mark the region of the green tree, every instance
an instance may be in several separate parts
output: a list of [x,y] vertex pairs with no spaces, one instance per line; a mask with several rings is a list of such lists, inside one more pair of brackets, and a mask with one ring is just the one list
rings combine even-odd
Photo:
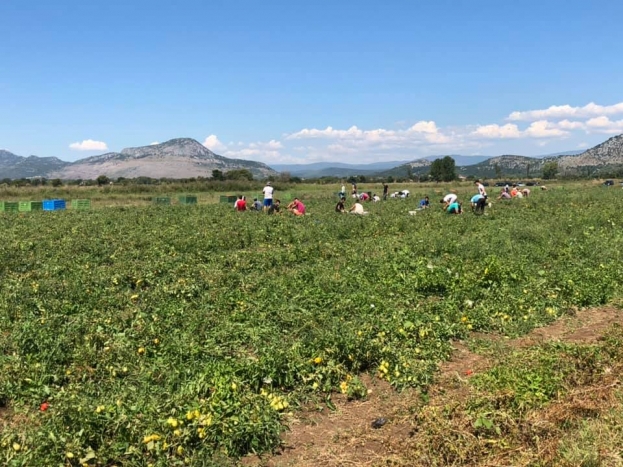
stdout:
[[97,177],[96,181],[99,187],[100,186],[109,184],[110,180],[108,177],[104,175],[101,175]]
[[63,184],[61,180],[57,178],[58,179],[54,179],[51,181],[52,187],[59,187],[63,186]]
[[223,180],[225,179],[224,175],[222,171],[217,169],[213,169],[215,170],[212,170],[212,179],[215,180]]
[[430,172],[430,176],[433,180],[438,182],[442,181],[446,182],[456,180],[456,167],[455,162],[453,158],[449,156],[446,156],[442,159],[435,159],[431,164]]
[[558,170],[558,163],[554,161],[550,161],[552,162],[547,162],[543,165],[542,172],[543,179],[552,179],[556,177]]
[[231,170],[226,173],[225,176],[227,180],[246,180],[253,181],[253,174],[247,169],[234,169],[236,170]]

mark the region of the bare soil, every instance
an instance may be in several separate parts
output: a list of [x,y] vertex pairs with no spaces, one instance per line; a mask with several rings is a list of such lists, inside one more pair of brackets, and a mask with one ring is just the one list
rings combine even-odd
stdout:
[[[277,454],[261,457],[251,456],[242,460],[243,465],[260,467],[313,466],[331,467],[335,466],[426,465],[422,460],[405,458],[405,449],[413,440],[415,422],[412,414],[425,404],[420,394],[413,390],[397,392],[386,383],[373,377],[363,377],[364,382],[372,391],[366,401],[348,401],[342,397],[335,397],[333,401],[336,407],[335,412],[307,410],[296,414],[289,422],[290,430],[284,434],[282,447]],[[613,307],[604,307],[596,309],[584,310],[563,318],[548,326],[536,329],[522,338],[508,339],[494,335],[482,334],[471,336],[478,339],[491,341],[497,345],[524,348],[545,342],[558,341],[577,343],[589,343],[597,341],[613,323],[623,323],[623,312]],[[441,364],[436,383],[429,390],[427,404],[432,407],[447,405],[448,401],[460,401],[469,394],[469,387],[465,383],[469,377],[487,369],[491,364],[491,358],[470,351],[466,342],[457,342],[453,343],[455,351],[450,360]],[[548,419],[574,416],[567,407],[573,407],[579,414],[583,410],[595,410],[600,401],[611,401],[613,390],[619,383],[614,377],[612,383],[606,387],[582,389],[584,397],[580,398],[578,393],[570,394],[571,405],[567,405],[562,414],[562,407],[553,403],[540,423],[548,423]],[[378,429],[372,428],[372,422],[380,417],[386,418],[387,423]]]

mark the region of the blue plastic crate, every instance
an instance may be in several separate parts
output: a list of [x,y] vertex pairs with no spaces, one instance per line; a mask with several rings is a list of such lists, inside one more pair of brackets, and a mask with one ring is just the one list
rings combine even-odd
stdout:
[[53,200],[44,200],[43,203],[43,210],[46,211],[62,210],[66,209],[66,201],[62,199],[55,199]]

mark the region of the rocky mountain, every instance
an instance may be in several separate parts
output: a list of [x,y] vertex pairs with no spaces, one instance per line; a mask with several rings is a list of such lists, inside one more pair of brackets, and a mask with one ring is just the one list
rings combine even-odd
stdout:
[[526,175],[539,176],[545,159],[515,155],[503,155],[487,159],[479,163],[471,165],[457,167],[457,171],[459,175],[480,177],[487,178],[495,177],[499,174],[507,176],[528,176]]
[[4,150],[0,150],[0,179],[9,178],[13,179],[18,178],[25,178],[39,176],[43,176],[52,171],[62,170],[66,166],[70,164],[55,157],[45,157],[31,156],[27,157],[19,156]]
[[570,169],[584,167],[589,167],[596,168],[608,166],[619,166],[623,165],[623,135],[619,135],[610,138],[606,141],[578,155],[572,156],[563,156],[555,159],[561,169]]
[[186,138],[178,138],[159,144],[125,149],[118,153],[108,153],[79,160],[59,170],[48,174],[48,178],[77,179],[94,179],[101,175],[105,175],[111,178],[123,177],[128,178],[134,178],[142,176],[154,178],[174,178],[211,177],[212,171],[216,169],[226,172],[233,169],[249,169],[256,178],[262,178],[277,173],[265,164],[259,162],[237,159],[231,159],[215,154],[194,139]]

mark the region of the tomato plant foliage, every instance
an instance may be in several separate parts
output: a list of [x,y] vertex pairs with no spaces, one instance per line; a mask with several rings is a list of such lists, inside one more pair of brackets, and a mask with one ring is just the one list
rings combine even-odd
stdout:
[[395,388],[428,386],[440,361],[449,356],[451,339],[465,337],[471,330],[516,335],[553,321],[572,308],[600,305],[620,295],[623,274],[621,202],[618,192],[589,189],[551,191],[493,207],[486,216],[448,216],[434,209],[409,216],[413,201],[395,200],[369,205],[368,217],[334,214],[333,200],[320,196],[306,201],[311,215],[299,218],[250,212],[234,213],[229,205],[122,207],[82,212],[33,213],[29,215],[1,215],[0,272],[0,400],[5,427],[0,434],[2,465],[182,465],[205,465],[276,447],[290,412],[303,402],[338,392],[365,398],[365,389],[356,375],[367,372],[390,382]]

